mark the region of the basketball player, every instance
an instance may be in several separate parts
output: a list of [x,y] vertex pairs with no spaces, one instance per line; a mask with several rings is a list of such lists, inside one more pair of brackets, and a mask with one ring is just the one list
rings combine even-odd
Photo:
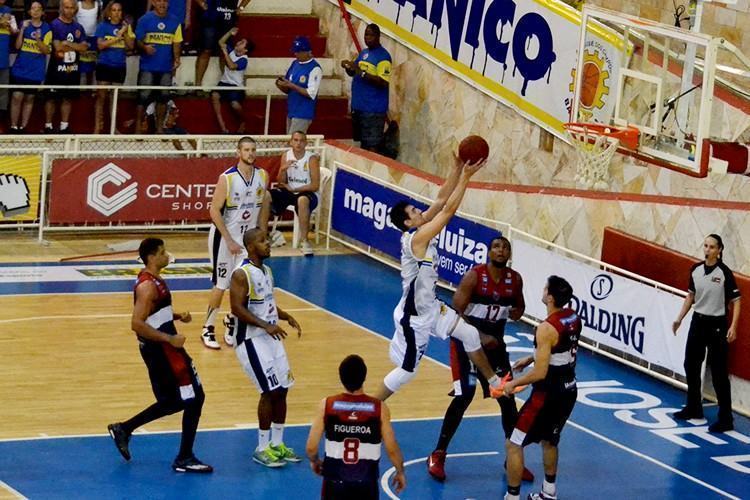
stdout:
[[177,472],[208,473],[213,471],[212,467],[199,461],[193,454],[193,446],[204,400],[204,391],[191,359],[184,349],[185,337],[177,333],[173,320],[189,323],[192,319],[189,312],[173,313],[171,294],[159,272],[169,263],[169,256],[161,239],[147,238],[140,243],[139,254],[145,266],[138,276],[134,291],[134,308],[130,325],[138,337],[141,355],[146,365],[157,402],[125,422],[110,424],[108,430],[118,450],[126,460],[130,461],[129,440],[134,430],[152,421],[183,410],[181,443],[179,453],[171,466]]
[[[240,264],[246,255],[242,242],[243,233],[250,229],[259,227],[266,231],[270,212],[270,197],[267,192],[268,176],[266,171],[255,165],[256,155],[256,141],[246,135],[239,140],[237,150],[238,162],[219,176],[214,192],[209,212],[212,222],[208,240],[210,257],[212,266],[212,279],[213,287],[210,294],[206,320],[201,337],[205,346],[212,349],[221,349],[215,337],[215,323],[225,290],[229,288],[232,273]],[[230,347],[234,342],[229,332],[234,318],[227,314],[225,341]]]
[[267,467],[280,467],[290,462],[300,462],[301,458],[282,442],[287,409],[286,401],[288,390],[294,382],[282,340],[289,334],[277,324],[280,318],[296,329],[299,338],[302,333],[300,326],[291,315],[277,307],[273,294],[274,283],[271,269],[262,262],[270,256],[270,243],[265,230],[254,228],[244,232],[243,240],[247,253],[247,259],[232,273],[230,292],[231,309],[237,320],[235,353],[243,369],[261,393],[258,405],[259,431],[259,444],[253,455],[253,460]]
[[376,395],[381,400],[385,400],[413,378],[431,336],[443,339],[451,337],[461,342],[468,356],[488,381],[492,397],[501,396],[500,382],[481,347],[479,333],[476,328],[468,324],[452,309],[436,298],[435,289],[438,276],[437,236],[448,223],[459,207],[471,177],[485,165],[486,160],[474,164],[464,163],[454,154],[454,168],[439,191],[437,198],[427,210],[423,212],[407,201],[402,201],[393,206],[390,213],[391,222],[404,233],[401,238],[402,296],[394,311],[395,332],[390,344],[390,359],[396,366],[384,379]]
[[[484,351],[495,373],[501,377],[512,372],[504,338],[505,325],[508,319],[516,321],[522,317],[525,310],[523,291],[523,281],[519,273],[508,267],[508,262],[511,257],[511,243],[506,237],[498,236],[490,242],[488,263],[475,266],[464,275],[453,297],[453,306],[464,319],[479,330]],[[487,381],[476,369],[469,359],[461,342],[451,337],[450,346],[450,359],[454,388],[452,392],[453,399],[446,412],[436,448],[427,460],[428,473],[434,478],[442,482],[446,478],[444,466],[447,448],[475,394],[477,378],[481,384],[485,398],[490,396]],[[517,420],[518,413],[514,395],[497,399],[501,410],[502,422],[506,437],[510,437]],[[534,481],[534,475],[525,468],[523,480]]]
[[[362,389],[367,370],[364,360],[359,355],[349,355],[339,365],[339,377],[347,392],[323,399],[320,404],[311,427],[306,447],[312,470],[323,477],[322,500],[350,499],[365,500],[377,500],[379,496],[379,463],[381,452],[381,442],[385,445],[386,451],[396,470],[392,480],[396,493],[400,493],[406,485],[403,458],[394,434],[387,405],[376,398],[366,395]],[[322,462],[318,455],[319,443],[325,431],[325,456]]]
[[576,358],[582,323],[575,311],[565,307],[573,295],[572,286],[564,279],[554,275],[549,277],[542,296],[542,301],[546,305],[548,316],[536,329],[534,342],[535,348],[534,355],[523,358],[513,365],[513,370],[521,370],[533,362],[535,367],[531,371],[505,384],[504,393],[510,396],[516,386],[533,384],[532,394],[519,411],[518,419],[510,437],[506,442],[507,470],[507,489],[506,500],[518,500],[520,496],[520,487],[524,465],[523,448],[530,443],[541,442],[545,477],[541,492],[528,495],[531,500],[556,500],[556,477],[560,434],[575,405],[577,394],[575,371]]

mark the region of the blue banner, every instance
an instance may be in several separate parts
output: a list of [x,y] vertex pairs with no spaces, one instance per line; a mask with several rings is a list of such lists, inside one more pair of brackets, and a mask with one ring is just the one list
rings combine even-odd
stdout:
[[[332,229],[390,256],[400,262],[400,238],[402,233],[391,224],[389,216],[390,208],[397,202],[407,198],[404,194],[345,170],[337,168],[332,201]],[[438,236],[438,271],[440,278],[457,285],[465,272],[473,266],[486,262],[490,242],[500,231],[455,215],[450,223]],[[422,209],[428,208],[425,204],[412,200],[413,205]]]

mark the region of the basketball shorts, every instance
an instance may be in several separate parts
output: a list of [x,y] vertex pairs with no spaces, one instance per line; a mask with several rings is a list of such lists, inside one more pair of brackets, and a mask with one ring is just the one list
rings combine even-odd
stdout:
[[379,500],[379,486],[377,480],[371,481],[355,481],[353,482],[339,481],[328,479],[324,479],[322,488],[321,497],[322,500],[339,500],[346,499],[369,500]]
[[[450,346],[450,362],[453,384],[452,396],[473,395],[478,381],[481,385],[484,398],[490,398],[489,385],[485,377],[479,372],[466,353],[463,343],[451,337]],[[509,357],[504,342],[501,341],[499,347],[492,349],[483,348],[492,369],[500,377],[512,372]]]
[[[241,265],[242,261],[247,257],[247,253],[245,249],[239,254],[232,254],[220,232],[212,225],[209,232],[208,245],[209,243],[209,253],[212,269],[212,282],[215,287],[224,290],[229,289],[231,281],[231,276],[234,270]],[[237,243],[242,245],[241,237]]]
[[574,382],[572,388],[565,390],[542,390],[534,388],[530,396],[519,411],[518,419],[510,437],[510,441],[519,446],[524,446],[542,441],[547,441],[555,446],[559,443],[561,432],[571,413],[575,404],[577,396],[577,389]]
[[234,349],[244,371],[253,382],[260,393],[266,393],[281,388],[289,388],[293,385],[294,381],[283,342],[275,339],[269,335],[263,335],[248,339]]
[[440,301],[437,301],[435,313],[424,316],[411,316],[404,313],[399,305],[394,311],[395,332],[391,341],[389,353],[391,361],[405,370],[411,372],[415,371],[428,346],[430,337],[445,339],[453,335],[458,335],[460,341],[468,336],[472,338],[471,344],[463,346],[470,352],[480,348],[478,335],[475,328],[470,325],[453,309]]
[[140,340],[140,352],[148,371],[154,395],[158,402],[169,404],[180,404],[203,394],[202,386],[196,370],[190,357],[184,349],[176,348],[165,342],[154,342]]

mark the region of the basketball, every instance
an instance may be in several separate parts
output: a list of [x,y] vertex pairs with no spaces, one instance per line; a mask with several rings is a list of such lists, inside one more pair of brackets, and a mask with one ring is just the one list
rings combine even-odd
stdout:
[[487,158],[489,155],[489,146],[485,139],[477,135],[472,135],[463,139],[460,143],[458,153],[459,157],[463,162],[476,163]]
[[586,108],[591,108],[595,100],[601,75],[599,67],[592,62],[588,62],[583,65],[583,71],[580,94],[580,103]]

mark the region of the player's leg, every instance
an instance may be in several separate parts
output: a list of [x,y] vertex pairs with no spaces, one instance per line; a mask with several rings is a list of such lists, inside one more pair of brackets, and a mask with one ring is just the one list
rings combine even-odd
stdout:
[[518,500],[524,467],[523,448],[529,444],[541,441],[540,435],[547,437],[543,430],[550,427],[546,422],[544,414],[545,407],[549,402],[548,393],[532,390],[532,393],[519,411],[517,423],[510,436],[506,441],[506,470],[508,491],[504,499],[509,500]]
[[708,361],[711,371],[713,384],[719,407],[717,421],[708,427],[710,432],[726,432],[734,429],[731,398],[731,389],[728,368],[728,357],[729,345],[727,339],[727,323],[722,319],[718,324],[714,323],[710,331],[711,335],[708,344]]
[[230,279],[228,267],[231,256],[224,242],[220,232],[212,225],[209,232],[208,243],[209,253],[212,269],[212,280],[213,286],[209,295],[206,319],[202,330],[201,339],[206,347],[213,349],[220,349],[220,346],[215,337],[215,326],[216,320],[222,301],[224,292],[228,287]]
[[677,420],[685,420],[695,418],[703,418],[702,398],[701,389],[701,366],[704,360],[706,353],[706,344],[704,338],[704,332],[707,326],[698,318],[694,316],[691,322],[688,334],[685,351],[684,369],[686,374],[687,390],[687,399],[685,407],[673,415]]
[[294,380],[283,343],[278,341],[272,341],[271,346],[274,355],[272,375],[279,381],[280,387],[272,392],[271,448],[279,458],[289,463],[296,463],[301,462],[302,458],[294,452],[294,450],[286,445],[283,439],[285,423],[287,411],[287,399],[288,389],[294,384]]
[[462,318],[451,308],[443,304],[435,329],[437,337],[445,338],[449,336],[461,342],[467,355],[478,371],[487,381],[490,386],[492,397],[498,397],[502,395],[500,387],[500,379],[496,374],[487,357],[482,347],[479,332],[476,327],[468,323]]
[[476,389],[476,371],[470,362],[460,342],[455,339],[450,339],[450,362],[453,380],[452,400],[447,409],[443,420],[438,440],[435,448],[427,460],[428,473],[437,480],[443,481],[446,477],[444,466],[448,447],[462,420],[464,414],[473,399]]
[[[196,373],[193,368],[192,382],[193,395],[183,400],[183,408],[181,442],[179,453],[172,465],[173,469],[177,472],[208,473],[213,472],[213,468],[209,465],[203,463],[195,457],[193,450],[194,443],[205,398],[204,392]],[[185,356],[192,366],[192,362]]]
[[270,447],[271,427],[274,415],[274,390],[283,389],[277,376],[272,372],[273,366],[273,347],[270,343],[279,342],[267,335],[247,339],[235,349],[236,355],[245,373],[252,381],[261,394],[257,408],[259,428],[258,433],[258,445],[253,454],[253,460],[267,467],[283,467],[286,463],[276,455]]
[[429,334],[423,331],[413,329],[409,321],[409,316],[404,314],[400,318],[398,313],[394,314],[396,321],[396,330],[390,344],[389,357],[396,367],[384,377],[383,382],[373,396],[383,401],[399,390],[402,386],[407,384],[415,377],[417,368],[426,349],[429,341]]

